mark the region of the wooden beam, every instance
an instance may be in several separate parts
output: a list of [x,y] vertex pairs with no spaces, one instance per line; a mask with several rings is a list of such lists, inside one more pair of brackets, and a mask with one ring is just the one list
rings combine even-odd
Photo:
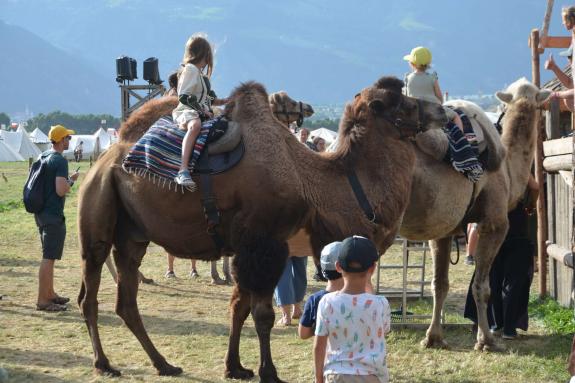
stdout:
[[[543,166],[543,144],[545,132],[545,126],[542,120],[540,112],[538,113],[535,121],[537,133],[535,152],[535,179],[538,185],[539,195],[537,201],[537,245],[539,280],[539,296],[544,298],[547,294],[547,268],[545,243],[547,239],[547,217],[545,205],[545,196]],[[532,81],[535,86],[540,87],[540,66],[539,39],[539,32],[536,28],[531,31],[530,39],[532,55]]]
[[540,39],[540,47],[547,48],[567,48],[570,46],[571,42],[571,37],[567,36],[547,36]]
[[571,154],[573,149],[573,137],[564,137],[566,138],[561,138],[544,141],[543,145],[544,153],[545,157],[555,156],[565,154]]
[[538,47],[540,53],[543,53],[545,47],[541,45],[547,36],[549,27],[554,1],[555,0],[549,0],[547,1],[547,5],[546,12],[544,17],[543,26],[541,32],[541,36],[540,43]]
[[543,167],[545,171],[553,173],[553,172],[557,172],[561,170],[571,171],[573,167],[573,157],[572,152],[568,154],[559,155],[555,156],[547,157],[543,160]]

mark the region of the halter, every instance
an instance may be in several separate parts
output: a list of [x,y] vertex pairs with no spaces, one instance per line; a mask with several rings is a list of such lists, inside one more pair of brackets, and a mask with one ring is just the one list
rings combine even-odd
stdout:
[[303,123],[304,115],[303,108],[303,104],[300,100],[298,103],[299,109],[299,111],[288,111],[285,103],[283,101],[280,105],[282,110],[278,111],[275,111],[274,114],[279,115],[284,115],[286,119],[288,125],[293,121],[290,119],[290,115],[295,115],[297,116],[296,123],[298,127],[301,127]]
[[[382,117],[391,124],[398,130],[401,139],[409,138],[414,140],[416,135],[423,132],[423,128],[426,122],[423,111],[423,104],[420,99],[416,99],[418,111],[418,116],[416,121],[404,120],[398,117],[394,118],[391,116],[384,114]],[[392,114],[395,115],[399,112],[400,109],[403,104],[403,96],[402,96],[399,103],[394,109]],[[414,128],[415,134],[405,134],[404,128]]]

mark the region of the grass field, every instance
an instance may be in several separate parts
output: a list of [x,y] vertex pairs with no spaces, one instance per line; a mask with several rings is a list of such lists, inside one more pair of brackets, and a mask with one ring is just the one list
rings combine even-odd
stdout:
[[[22,186],[26,176],[26,163],[0,163],[0,171],[8,181],[0,180],[0,329],[0,366],[9,372],[9,382],[95,382],[118,381],[173,382],[223,382],[223,362],[228,340],[228,301],[231,290],[230,286],[211,286],[209,276],[209,263],[198,263],[201,278],[192,281],[188,276],[190,262],[177,259],[175,269],[179,278],[167,281],[163,276],[166,268],[165,253],[158,246],[150,246],[141,268],[145,275],[157,281],[154,285],[140,285],[139,308],[150,337],[169,362],[185,369],[182,377],[166,378],[155,376],[155,370],[138,342],[114,312],[115,286],[108,272],[104,269],[99,298],[99,323],[104,349],[112,364],[123,372],[122,377],[113,379],[94,375],[91,368],[92,351],[86,328],[75,303],[80,283],[80,265],[76,226],[77,186],[66,201],[68,235],[63,260],[56,263],[55,284],[58,293],[73,298],[68,311],[55,314],[36,311],[37,269],[40,257],[40,244],[32,215],[26,213],[20,202]],[[572,325],[560,331],[538,319],[531,319],[529,331],[512,342],[497,341],[506,350],[498,353],[480,353],[473,351],[474,337],[466,326],[446,330],[446,339],[452,347],[448,350],[426,350],[420,348],[419,342],[424,336],[424,329],[394,329],[388,338],[388,364],[392,382],[565,382],[568,377],[564,367],[570,347]],[[294,326],[286,328],[273,328],[272,352],[280,377],[290,382],[313,382],[311,342],[299,340]],[[451,268],[451,289],[447,304],[447,321],[453,323],[467,323],[461,315],[468,282],[473,269],[460,263]],[[257,370],[259,352],[257,339],[252,320],[248,319],[242,335],[241,352],[243,365]],[[430,312],[431,299],[409,301],[408,310],[419,313]],[[384,287],[399,286],[400,271],[384,271],[382,279]],[[401,254],[399,246],[394,246],[383,258],[386,263],[399,263]],[[308,291],[314,292],[323,286],[310,279]],[[392,301],[393,310],[399,309],[399,302]],[[82,163],[82,173],[88,169],[88,163]]]

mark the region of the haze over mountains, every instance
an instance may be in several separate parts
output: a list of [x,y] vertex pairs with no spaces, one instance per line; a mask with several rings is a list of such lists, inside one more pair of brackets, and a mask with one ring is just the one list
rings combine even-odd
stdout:
[[[27,107],[32,113],[48,112],[58,109],[72,113],[108,113],[120,115],[120,95],[115,79],[115,57],[125,54],[138,59],[138,73],[141,78],[143,59],[152,56],[159,57],[162,79],[179,65],[187,36],[196,31],[205,31],[216,48],[216,66],[212,82],[217,93],[223,97],[242,81],[255,80],[264,84],[270,92],[283,89],[295,98],[315,104],[340,104],[384,74],[402,77],[408,68],[402,57],[418,44],[428,46],[434,54],[434,69],[438,72],[442,88],[453,95],[490,94],[521,76],[531,77],[530,51],[526,44],[530,30],[541,26],[546,2],[538,0],[455,0],[423,1],[411,0],[361,1],[297,0],[286,2],[258,0],[245,1],[115,0],[100,1],[78,0],[2,0],[0,4],[0,84],[0,110],[11,114],[22,113]],[[550,34],[565,35],[560,22],[561,3],[555,3]]]

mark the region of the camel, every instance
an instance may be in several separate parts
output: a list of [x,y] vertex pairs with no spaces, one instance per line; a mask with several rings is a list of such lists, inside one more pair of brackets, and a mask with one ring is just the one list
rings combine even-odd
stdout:
[[[310,104],[294,100],[284,91],[279,91],[269,95],[269,105],[275,117],[284,124],[288,130],[291,123],[296,123],[301,126],[303,119],[312,116],[314,111]],[[222,279],[219,274],[217,268],[217,261],[211,261],[210,270],[212,284],[217,285],[230,284],[232,280],[229,263],[229,256],[234,254],[229,254],[223,257],[223,272],[224,278]],[[178,105],[178,98],[172,95],[168,94],[163,97],[168,97],[162,105],[172,109],[165,109],[166,114],[171,114],[171,111]],[[107,257],[106,264],[115,282],[117,280],[116,271],[111,259]],[[146,278],[140,271],[139,276],[140,281],[146,283],[153,283],[152,279]]]
[[[525,79],[520,79],[509,86],[507,90],[496,94],[499,100],[506,104],[506,113],[502,122],[503,129],[501,142],[507,153],[500,166],[492,165],[475,185],[453,170],[449,164],[438,160],[420,150],[416,150],[417,158],[410,200],[401,224],[400,235],[411,240],[429,240],[434,264],[432,283],[434,301],[432,321],[422,342],[424,347],[446,347],[440,323],[441,312],[449,287],[448,273],[452,236],[460,232],[463,225],[472,222],[478,222],[479,241],[475,255],[476,275],[472,289],[478,312],[478,328],[475,350],[497,349],[493,337],[489,331],[486,311],[489,294],[489,271],[493,260],[508,230],[507,213],[516,206],[525,191],[533,161],[539,106],[549,95],[549,91],[540,90]],[[479,107],[469,111],[469,105],[462,101],[453,101],[453,105],[461,107],[472,113],[480,113]]]
[[[225,377],[250,380],[255,374],[241,365],[239,351],[240,334],[245,320],[252,314],[260,344],[259,376],[262,382],[281,382],[271,357],[270,334],[274,321],[272,295],[288,255],[286,241],[305,224],[313,235],[316,246],[357,234],[368,236],[384,251],[392,243],[408,200],[415,158],[411,143],[407,139],[426,129],[439,129],[447,121],[441,106],[406,97],[401,94],[402,81],[394,78],[382,78],[376,87],[365,88],[347,107],[340,126],[340,148],[334,153],[314,153],[304,146],[272,115],[265,87],[252,81],[241,85],[232,92],[225,114],[241,125],[246,149],[243,160],[229,171],[212,177],[213,188],[221,215],[221,223],[217,230],[225,240],[224,250],[235,253],[232,266],[235,283],[230,303],[230,335],[225,361]],[[218,259],[221,255],[206,229],[199,193],[167,192],[144,178],[125,172],[120,164],[135,140],[171,107],[169,99],[152,100],[135,112],[120,129],[121,141],[106,151],[86,176],[80,191],[78,221],[82,263],[82,281],[78,301],[93,346],[95,371],[117,377],[121,372],[112,367],[102,348],[97,322],[98,312],[97,296],[103,264],[111,248],[118,273],[116,312],[140,342],[160,375],[179,375],[183,369],[170,365],[154,346],[143,325],[137,306],[138,269],[150,241],[177,257],[204,260]],[[348,183],[349,174],[355,175],[372,210],[365,212]]]

